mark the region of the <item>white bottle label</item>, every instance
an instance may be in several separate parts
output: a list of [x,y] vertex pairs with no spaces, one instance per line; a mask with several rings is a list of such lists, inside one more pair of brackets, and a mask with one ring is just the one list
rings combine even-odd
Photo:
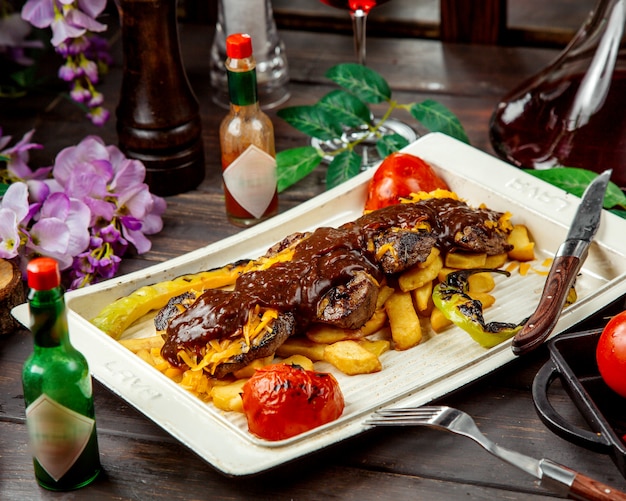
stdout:
[[261,218],[270,204],[276,191],[277,182],[276,159],[256,146],[251,145],[223,171],[223,177],[225,186],[233,197],[242,207],[256,218]]
[[45,394],[43,394],[26,408],[26,418],[32,454],[51,477],[56,481],[62,478],[80,456],[89,441],[95,424],[95,420],[80,414],[58,403]]

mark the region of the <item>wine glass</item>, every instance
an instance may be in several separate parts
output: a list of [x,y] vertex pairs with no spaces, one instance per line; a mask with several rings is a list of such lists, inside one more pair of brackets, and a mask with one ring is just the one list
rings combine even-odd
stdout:
[[[349,10],[352,21],[355,50],[358,64],[366,65],[366,23],[368,15],[371,9],[391,0],[319,0],[325,4],[340,9]],[[317,139],[312,139],[312,144],[326,152],[330,152],[340,148],[349,143],[356,140],[360,141],[356,150],[363,158],[362,168],[367,168],[376,164],[382,159],[378,153],[376,147],[377,137],[366,127],[361,129],[346,129],[340,140],[330,141],[324,141]],[[415,131],[408,125],[398,120],[388,119],[378,127],[378,135],[399,134],[409,142],[413,142],[417,137]],[[332,160],[332,156],[328,155],[326,160]],[[378,121],[374,117],[374,122]]]
[[372,8],[387,2],[390,0],[319,0],[325,4],[340,9],[349,10],[352,21],[355,49],[358,63],[364,65],[366,64],[366,23],[369,12]]

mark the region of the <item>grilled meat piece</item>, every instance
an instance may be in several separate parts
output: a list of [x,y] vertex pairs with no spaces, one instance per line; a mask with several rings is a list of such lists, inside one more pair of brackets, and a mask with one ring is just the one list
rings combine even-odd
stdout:
[[512,246],[509,244],[498,235],[490,235],[483,227],[477,226],[466,226],[455,235],[455,242],[458,247],[470,252],[483,253],[490,255],[500,254],[511,250]]
[[[221,378],[232,372],[240,369],[246,366],[256,359],[267,357],[274,354],[287,338],[291,336],[295,330],[295,319],[292,313],[285,313],[279,315],[273,323],[270,330],[257,341],[253,342],[247,351],[245,345],[242,348],[243,352],[217,365],[213,374],[216,378]],[[244,343],[243,338],[240,342]]]
[[381,251],[383,252],[379,259],[379,264],[385,274],[393,274],[398,273],[426,260],[437,240],[433,234],[423,231],[416,231],[391,229],[383,232],[379,235],[374,236],[374,243],[377,256]]
[[209,347],[209,342],[213,340],[227,340],[238,344],[240,352],[224,360],[220,360],[208,369],[213,374],[222,376],[247,364],[252,360],[267,356],[275,351],[294,332],[295,326],[295,318],[291,312],[280,313],[258,337],[251,339],[248,346],[244,330],[257,306],[255,302],[246,296],[237,292],[210,289],[201,294],[185,311],[171,318],[167,326],[164,346],[161,351],[162,356],[173,365],[179,367],[185,364],[178,355],[181,350],[185,351],[199,363],[203,360]]
[[445,253],[457,250],[463,250],[493,255],[508,251],[512,248],[506,241],[506,232],[499,225],[502,213],[484,208],[472,208],[462,201],[448,198],[434,198],[411,203],[394,205],[368,213],[354,222],[346,224],[360,226],[363,231],[368,233],[384,231],[388,229],[398,229],[411,230],[417,227],[426,228],[436,237],[436,246]]
[[361,272],[346,283],[330,289],[320,300],[318,304],[316,318],[318,322],[330,324],[341,328],[354,329],[361,327],[374,313],[379,291],[379,284],[368,274]]
[[166,305],[157,314],[154,320],[155,327],[157,331],[163,331],[166,329],[170,319],[181,312],[181,306],[187,309],[197,296],[191,292],[186,292],[170,299]]
[[[172,318],[167,327],[167,338],[161,354],[173,365],[184,365],[177,355],[181,349],[200,358],[212,340],[240,339],[250,313],[256,308],[272,309],[279,312],[270,333],[264,334],[262,343],[257,348],[254,342],[241,344],[241,353],[224,360],[211,369],[214,375],[223,375],[252,360],[267,355],[290,335],[312,323],[321,322],[345,328],[359,328],[370,318],[375,308],[379,285],[385,276],[399,273],[426,259],[434,245],[444,252],[466,250],[494,255],[511,249],[506,241],[507,227],[501,224],[502,213],[485,209],[472,209],[463,202],[452,199],[430,199],[414,203],[395,205],[371,212],[354,221],[335,228],[322,227],[311,233],[298,233],[291,235],[269,249],[264,257],[265,265],[242,274],[237,279],[234,291],[209,290],[199,296],[188,309]],[[293,254],[271,263],[271,259],[288,248]]]
[[267,257],[272,257],[289,248],[294,247],[306,238],[310,237],[310,232],[296,232],[288,236],[268,249],[264,256]]

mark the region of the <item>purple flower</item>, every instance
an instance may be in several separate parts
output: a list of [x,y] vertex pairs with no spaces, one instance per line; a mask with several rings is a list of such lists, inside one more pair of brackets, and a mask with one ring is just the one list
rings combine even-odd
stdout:
[[94,125],[102,126],[107,122],[110,116],[110,111],[102,107],[96,107],[91,110],[86,116],[91,120]]
[[[30,142],[35,129],[33,129],[25,134],[20,141],[12,147],[0,151],[0,156],[8,158],[6,167],[9,178],[15,181],[37,179],[42,179],[46,178],[51,170],[51,167],[40,168],[33,172],[27,165],[29,158],[29,150],[34,149],[41,149],[42,145]],[[2,137],[2,129],[0,129],[0,148],[5,148],[13,137],[9,136]]]
[[20,226],[25,220],[29,214],[28,195],[28,189],[25,183],[15,183],[10,185],[0,202],[0,258],[10,259],[17,256],[21,243]]
[[82,70],[77,67],[73,59],[68,59],[65,63],[59,67],[58,73],[58,77],[66,82],[70,82],[82,76]]
[[38,28],[51,28],[52,32],[51,42],[55,49],[66,61],[58,70],[59,79],[74,83],[70,96],[76,102],[87,105],[88,109],[87,117],[96,125],[103,125],[108,119],[111,113],[102,107],[103,97],[95,91],[94,86],[100,79],[100,71],[105,72],[112,60],[108,51],[108,45],[92,33],[105,31],[107,26],[96,20],[106,7],[106,0],[28,0],[22,9],[22,18]]
[[27,164],[27,153],[33,146],[31,139],[33,131],[28,132],[16,146],[8,148],[12,137],[3,135],[0,128],[0,145],[2,158],[7,164],[22,153],[22,171],[29,179],[25,181],[9,179],[10,185],[0,203],[0,257],[9,258],[19,257],[27,259],[36,255],[45,255],[57,259],[72,289],[115,276],[122,258],[131,243],[139,254],[148,251],[152,244],[146,236],[160,231],[163,225],[161,217],[167,207],[163,198],[152,195],[144,182],[145,168],[140,161],[128,159],[116,146],[106,146],[98,136],[88,136],[78,144],[64,149],[57,156],[51,171],[52,178],[36,179]]
[[106,26],[95,19],[101,13],[107,3],[100,0],[82,1],[75,5],[73,0],[60,2],[56,0],[28,0],[22,9],[22,18],[38,28],[51,28],[53,35],[51,42],[53,46],[57,47],[68,39],[81,37],[88,32],[100,32],[106,30]]
[[20,236],[18,228],[17,216],[15,212],[9,208],[0,207],[0,258],[10,259],[16,257],[18,253],[20,245]]
[[81,103],[86,103],[92,98],[91,93],[88,89],[85,89],[79,81],[75,81],[74,86],[70,93],[71,98],[76,102]]

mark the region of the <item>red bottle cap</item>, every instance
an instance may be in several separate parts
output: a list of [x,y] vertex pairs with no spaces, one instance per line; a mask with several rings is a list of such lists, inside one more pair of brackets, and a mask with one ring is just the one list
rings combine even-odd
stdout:
[[229,35],[226,40],[226,54],[228,58],[238,59],[247,58],[252,55],[252,43],[250,35],[246,34],[238,33]]
[[27,266],[27,280],[28,286],[32,289],[41,291],[44,290],[50,290],[60,285],[60,273],[57,261],[48,257],[40,257],[30,261]]

